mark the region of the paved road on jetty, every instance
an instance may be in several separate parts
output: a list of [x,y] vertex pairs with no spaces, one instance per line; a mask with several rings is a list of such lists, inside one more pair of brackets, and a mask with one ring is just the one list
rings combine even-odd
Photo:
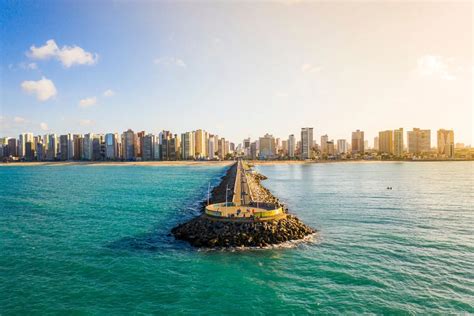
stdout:
[[246,205],[250,203],[251,202],[250,197],[249,188],[245,174],[245,171],[241,160],[239,160],[238,163],[236,170],[236,178],[235,182],[234,191],[233,202],[238,205]]

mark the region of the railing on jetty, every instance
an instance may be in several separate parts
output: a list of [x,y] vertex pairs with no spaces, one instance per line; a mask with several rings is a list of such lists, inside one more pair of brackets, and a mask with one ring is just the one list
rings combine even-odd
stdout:
[[262,219],[275,217],[285,213],[282,207],[275,207],[275,205],[269,204],[263,205],[259,205],[259,207],[255,207],[250,205],[243,206],[243,205],[238,206],[233,203],[230,202],[226,203],[221,203],[213,204],[206,206],[205,210],[205,214],[214,217],[231,219],[235,218],[242,219],[262,218]]

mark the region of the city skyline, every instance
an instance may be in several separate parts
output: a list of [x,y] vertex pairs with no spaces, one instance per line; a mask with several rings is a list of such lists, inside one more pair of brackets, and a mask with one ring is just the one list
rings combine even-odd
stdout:
[[415,127],[432,130],[431,143],[436,145],[436,129],[455,129],[457,142],[473,145],[472,110],[472,52],[471,3],[378,3],[374,4],[308,3],[303,1],[250,4],[233,4],[147,3],[137,7],[127,3],[71,3],[54,2],[25,6],[21,3],[3,3],[0,18],[2,23],[0,136],[14,137],[26,131],[36,134],[123,131],[129,128],[157,133],[161,130],[196,130],[204,126],[237,142],[248,137],[256,139],[268,132],[281,137],[299,133],[301,126],[314,126],[315,140],[327,133],[331,139],[349,139],[353,130],[362,129],[370,143],[382,130],[402,128],[407,131]]
[[396,160],[407,159],[420,160],[433,159],[437,160],[454,159],[472,159],[471,147],[460,143],[456,143],[454,130],[438,129],[436,133],[436,147],[431,142],[431,130],[416,128],[406,132],[406,142],[403,128],[380,131],[379,136],[374,138],[374,146],[369,146],[364,131],[358,129],[352,132],[350,143],[345,139],[330,139],[327,134],[322,135],[319,143],[314,136],[312,127],[302,127],[299,142],[292,133],[286,138],[275,137],[268,133],[254,140],[246,137],[240,144],[202,129],[180,133],[163,130],[158,134],[148,133],[144,130],[136,132],[129,129],[120,134],[116,132],[79,134],[69,133],[61,135],[54,134],[35,135],[31,133],[22,133],[17,137],[0,137],[0,157],[4,162],[15,161],[71,161],[75,160],[98,161],[118,160],[125,161],[141,161],[162,160],[166,161],[185,160],[226,160],[240,158],[256,160],[294,159],[307,160],[374,160]]

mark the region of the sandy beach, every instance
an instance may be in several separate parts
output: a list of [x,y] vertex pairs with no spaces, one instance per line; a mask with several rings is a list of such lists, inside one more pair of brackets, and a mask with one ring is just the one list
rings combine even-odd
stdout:
[[17,166],[73,166],[77,165],[90,166],[226,166],[235,162],[233,161],[139,161],[135,162],[109,161],[60,161],[56,162],[22,162],[0,163],[0,167]]

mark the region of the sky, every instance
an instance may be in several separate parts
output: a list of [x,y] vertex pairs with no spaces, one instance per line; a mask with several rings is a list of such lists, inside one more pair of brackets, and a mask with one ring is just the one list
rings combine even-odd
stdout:
[[20,132],[47,133],[121,132],[129,128],[154,133],[164,130],[180,133],[201,128],[238,143],[247,137],[256,138],[266,133],[285,139],[290,133],[299,137],[301,127],[314,127],[316,141],[324,133],[331,139],[350,139],[352,130],[363,129],[370,145],[379,131],[403,127],[407,130],[416,127],[432,130],[432,145],[436,144],[436,129],[454,129],[456,142],[474,145],[473,110],[473,6],[471,2],[357,1],[312,2],[292,0],[258,2],[254,1],[180,1],[176,2],[140,1],[1,1],[0,9],[0,136],[17,136]]

